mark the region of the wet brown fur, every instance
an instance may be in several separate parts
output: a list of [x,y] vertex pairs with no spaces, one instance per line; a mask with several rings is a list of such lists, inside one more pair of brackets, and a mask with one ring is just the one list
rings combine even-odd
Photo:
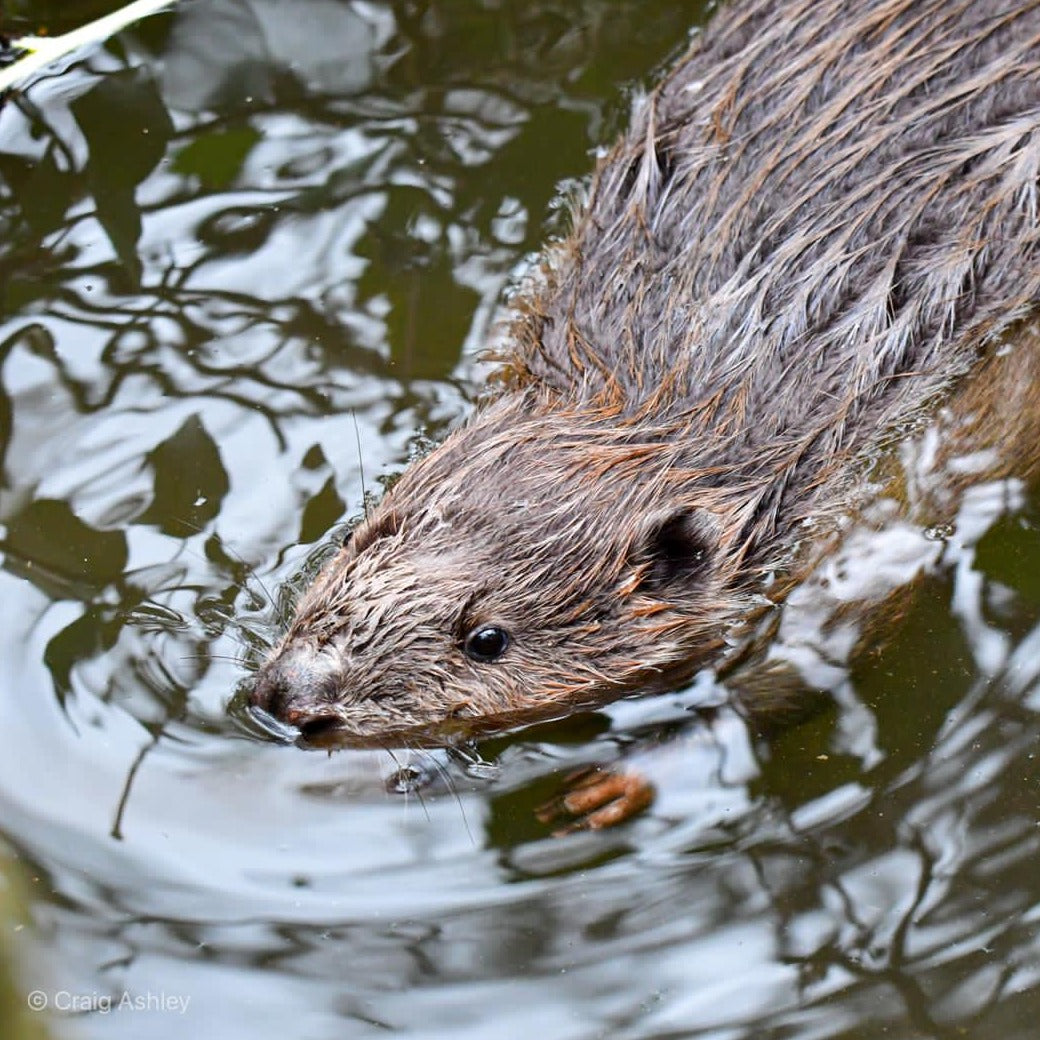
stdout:
[[[1040,4],[1000,0],[739,0],[724,11],[638,109],[625,139],[601,162],[569,239],[552,250],[517,305],[497,390],[459,430],[405,473],[304,597],[285,638],[258,676],[252,702],[289,722],[373,741],[453,725],[525,719],[681,681],[725,650],[774,575],[789,570],[809,532],[826,531],[831,517],[855,504],[866,458],[921,417],[1016,320],[1031,312],[1040,293]],[[508,651],[494,663],[473,662],[463,651],[465,635],[481,624],[497,624],[511,633]]]

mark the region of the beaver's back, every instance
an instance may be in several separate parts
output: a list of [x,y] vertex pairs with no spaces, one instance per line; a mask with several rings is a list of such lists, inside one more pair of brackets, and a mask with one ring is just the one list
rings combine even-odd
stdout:
[[821,477],[819,467],[856,450],[934,395],[975,358],[979,345],[1035,304],[1040,288],[1037,204],[1040,158],[1040,4],[1007,0],[886,0],[757,0],[724,9],[710,29],[643,105],[626,137],[599,171],[587,207],[518,329],[518,368],[568,395],[596,393],[611,379],[628,410],[656,395],[652,408],[677,416],[700,413],[689,443],[711,466],[726,462],[751,480],[768,479],[777,490],[762,508],[775,518],[782,510],[779,495],[801,496]]

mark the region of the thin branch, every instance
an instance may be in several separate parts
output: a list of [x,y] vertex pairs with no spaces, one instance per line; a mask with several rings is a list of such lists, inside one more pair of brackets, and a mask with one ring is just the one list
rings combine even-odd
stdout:
[[10,42],[13,49],[27,51],[25,55],[0,71],[0,92],[19,86],[32,74],[61,57],[87,45],[103,41],[131,24],[172,5],[175,0],[135,0],[124,7],[74,30],[56,37],[42,37],[28,36]]

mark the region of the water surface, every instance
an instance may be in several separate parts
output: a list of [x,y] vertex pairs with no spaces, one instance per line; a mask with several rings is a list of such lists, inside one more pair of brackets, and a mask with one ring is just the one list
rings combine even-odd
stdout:
[[[565,228],[563,197],[624,120],[629,98],[704,19],[703,4],[652,0],[380,2],[194,0],[53,67],[0,109],[0,406],[2,561],[0,572],[0,831],[21,867],[31,928],[18,933],[19,990],[46,993],[53,1037],[305,1037],[800,1038],[1033,1037],[1040,1012],[1037,713],[1040,703],[1040,503],[1013,480],[976,487],[947,531],[906,530],[905,575],[923,571],[893,643],[835,679],[836,705],[764,742],[727,708],[698,721],[684,696],[633,702],[483,743],[465,754],[306,753],[262,740],[227,712],[251,648],[272,637],[273,599],[330,531],[362,513],[363,499],[466,411],[480,375],[474,363],[500,299],[542,242]],[[616,832],[554,838],[534,814],[574,767],[635,754],[660,788],[653,810]],[[64,30],[113,6],[66,2],[9,4],[13,27]],[[392,779],[402,765],[428,780],[417,793]],[[692,700],[716,695],[707,679]]]

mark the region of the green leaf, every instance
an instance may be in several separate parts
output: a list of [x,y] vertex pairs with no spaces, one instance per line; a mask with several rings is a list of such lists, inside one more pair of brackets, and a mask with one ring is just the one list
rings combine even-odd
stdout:
[[122,532],[98,530],[83,522],[64,500],[36,499],[11,518],[3,545],[7,557],[5,564],[8,569],[24,576],[56,598],[88,598],[94,591],[120,580],[127,562],[126,538]]
[[173,124],[155,84],[143,71],[135,69],[108,75],[89,91],[72,103],[71,110],[87,142],[89,155],[85,171],[87,182],[95,200],[97,216],[134,285],[140,282],[141,267],[136,248],[141,232],[140,212],[136,200],[136,188],[155,168],[164,155],[173,130]]
[[309,499],[303,512],[299,537],[300,541],[306,543],[315,541],[327,532],[336,522],[342,518],[346,510],[346,506],[336,489],[334,479],[330,476],[318,493]]
[[209,189],[224,189],[231,185],[239,175],[250,152],[261,139],[260,133],[253,128],[249,126],[205,134],[198,137],[177,153],[172,165],[174,172],[197,177],[202,185]]
[[229,480],[216,445],[197,416],[193,415],[169,438],[157,446],[147,457],[154,472],[154,491],[152,503],[141,517],[139,522],[152,523],[167,533],[179,537],[200,529],[219,513],[221,504],[229,489]]

